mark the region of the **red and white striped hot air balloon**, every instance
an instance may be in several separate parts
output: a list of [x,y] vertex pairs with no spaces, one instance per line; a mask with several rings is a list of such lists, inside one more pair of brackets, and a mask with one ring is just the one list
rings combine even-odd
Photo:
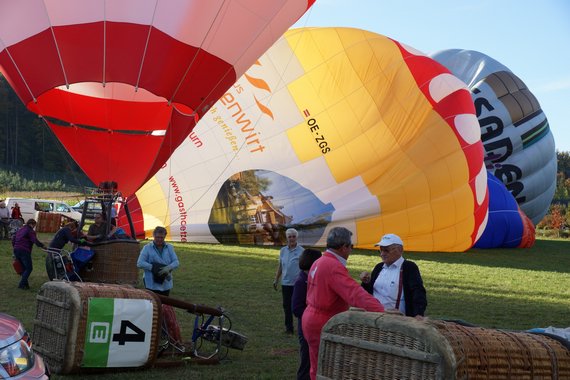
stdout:
[[93,182],[116,181],[124,195],[132,194],[161,167],[174,150],[192,130],[197,122],[218,99],[312,4],[314,0],[91,0],[0,0],[0,70],[26,106],[44,119],[72,156]]

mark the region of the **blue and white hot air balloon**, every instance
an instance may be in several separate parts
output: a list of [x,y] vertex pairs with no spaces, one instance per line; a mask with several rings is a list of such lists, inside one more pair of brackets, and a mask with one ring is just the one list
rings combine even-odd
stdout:
[[542,219],[547,212],[555,191],[557,166],[554,138],[550,130],[547,119],[536,98],[525,85],[523,81],[502,64],[487,55],[476,51],[456,49],[452,49],[434,53],[431,57],[448,68],[452,73],[466,83],[471,92],[480,126],[487,170],[501,180],[514,197],[520,207],[535,225]]

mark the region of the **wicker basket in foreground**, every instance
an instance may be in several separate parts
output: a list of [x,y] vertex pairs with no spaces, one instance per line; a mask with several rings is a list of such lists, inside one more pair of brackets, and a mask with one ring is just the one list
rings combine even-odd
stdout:
[[85,282],[96,282],[116,284],[124,284],[137,285],[139,278],[139,271],[136,265],[140,251],[140,245],[138,241],[134,240],[109,240],[94,245],[90,248],[95,252],[90,270],[81,270],[80,275]]
[[332,318],[323,328],[319,352],[318,379],[445,379],[570,379],[570,350],[559,341],[546,336],[521,332],[512,332],[476,327],[467,327],[457,323],[434,320],[418,321],[412,318],[378,313],[348,311]]
[[34,350],[40,353],[44,358],[52,372],[60,374],[74,373],[88,369],[95,369],[149,366],[156,360],[159,333],[161,301],[156,294],[128,286],[73,282],[51,281],[43,284],[37,296],[36,314],[32,336]]

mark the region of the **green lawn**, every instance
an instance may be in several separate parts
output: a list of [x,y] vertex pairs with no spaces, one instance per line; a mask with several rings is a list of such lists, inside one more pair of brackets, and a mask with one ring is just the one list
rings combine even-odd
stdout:
[[[482,326],[509,329],[553,326],[564,327],[570,326],[570,241],[538,240],[531,250],[474,250],[464,253],[405,253],[406,257],[416,262],[420,267],[428,293],[427,315],[432,318],[460,319]],[[182,266],[175,274],[175,287],[171,295],[191,302],[226,308],[233,324],[233,329],[247,336],[249,340],[244,351],[230,351],[228,360],[217,366],[199,366],[191,363],[182,368],[146,370],[144,378],[160,378],[239,379],[294,379],[297,363],[298,338],[284,335],[280,293],[273,291],[272,284],[277,263],[278,249],[274,248],[196,244],[175,244]],[[16,288],[18,279],[11,266],[11,245],[6,241],[0,241],[0,275],[3,280],[0,310],[16,316],[31,330],[35,313],[35,294],[46,278],[43,252],[34,247],[34,271],[31,277],[31,291],[23,291]],[[349,269],[355,279],[362,270],[370,270],[379,260],[378,252],[355,250],[349,260]],[[95,374],[87,378],[126,379],[139,379],[142,374],[138,372]],[[179,318],[183,328],[183,337],[190,338],[193,315],[180,313]],[[86,378],[82,375],[63,377],[67,379]],[[51,236],[40,236],[45,242]]]

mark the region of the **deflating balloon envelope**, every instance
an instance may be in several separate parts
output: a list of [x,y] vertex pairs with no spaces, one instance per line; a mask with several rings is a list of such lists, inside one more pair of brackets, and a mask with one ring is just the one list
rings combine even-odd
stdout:
[[489,172],[488,174],[489,210],[488,219],[485,230],[474,246],[476,248],[528,248],[534,245],[535,237],[535,230],[534,226],[530,220],[519,207],[513,196],[502,182]]
[[554,139],[549,127],[547,119],[536,98],[525,85],[523,81],[502,64],[480,52],[468,50],[451,49],[436,53],[430,56],[445,66],[455,75],[467,84],[471,92],[481,130],[481,137],[485,151],[485,162],[487,169],[503,182],[514,197],[522,210],[536,225],[547,213],[555,191],[557,165]]
[[158,224],[169,226],[172,240],[283,245],[285,228],[294,227],[299,230],[301,244],[325,246],[328,229],[343,225],[353,231],[353,243],[370,249],[383,233],[397,233],[403,238],[406,249],[422,251],[462,251],[470,248],[483,231],[487,210],[487,182],[479,129],[470,94],[465,85],[436,62],[411,48],[383,36],[355,29],[335,28],[305,28],[289,31],[250,68],[220,99],[208,112],[163,168],[139,190],[130,208],[139,210],[138,225],[148,233]]

